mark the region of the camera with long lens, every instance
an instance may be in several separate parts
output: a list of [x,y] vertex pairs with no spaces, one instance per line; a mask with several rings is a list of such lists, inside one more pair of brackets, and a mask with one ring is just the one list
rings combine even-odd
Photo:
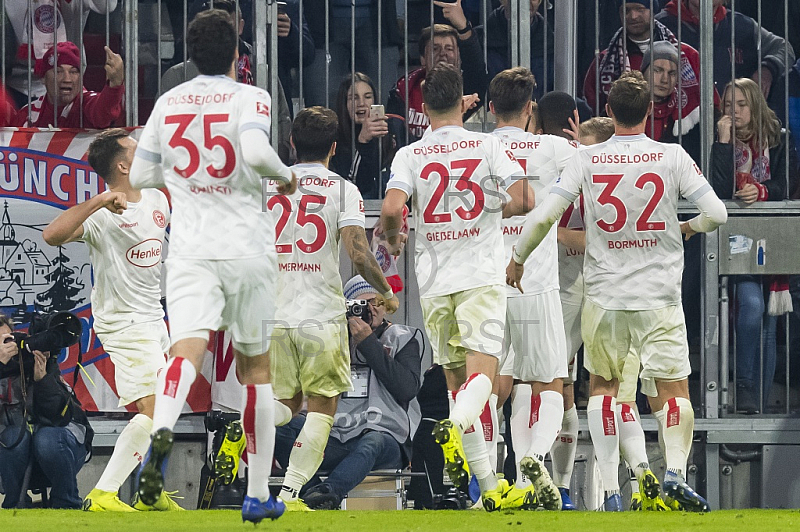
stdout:
[[4,366],[0,364],[0,378],[20,374],[20,366],[24,364],[27,372],[33,365],[33,351],[49,352],[53,353],[77,343],[81,336],[82,328],[80,319],[74,314],[70,312],[54,312],[50,313],[36,313],[32,315],[28,332],[13,331],[12,336],[5,341],[16,341],[20,353],[13,358]]
[[371,325],[372,319],[371,311],[369,304],[366,300],[346,300],[346,318],[355,317],[360,318],[367,323]]

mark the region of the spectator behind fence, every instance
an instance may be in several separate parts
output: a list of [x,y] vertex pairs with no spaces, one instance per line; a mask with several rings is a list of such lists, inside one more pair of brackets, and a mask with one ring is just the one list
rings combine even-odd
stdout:
[[46,93],[30,104],[30,120],[28,116],[28,106],[23,107],[17,114],[10,125],[21,127],[93,128],[98,129],[110,127],[122,114],[124,91],[124,65],[121,57],[105,46],[106,58],[105,68],[107,81],[100,93],[90,91],[81,86],[81,66],[80,51],[72,42],[60,42],[57,47],[57,65],[52,46],[36,64],[35,75],[45,81]]
[[[546,55],[545,51],[545,19],[538,11],[542,0],[530,0],[530,68],[538,82],[534,92],[534,99],[538,100],[544,93],[553,89],[554,79],[554,62],[553,51],[554,20],[550,19],[548,24],[546,36]],[[487,65],[490,79],[500,72],[511,67],[511,56],[509,19],[510,13],[509,0],[500,0],[501,5],[492,11],[487,17],[486,27],[480,26],[476,28],[479,42],[483,44],[483,33],[487,34]],[[547,68],[547,87],[544,86],[545,73],[545,64]]]
[[[331,169],[340,175],[346,177],[357,185],[364,199],[376,199],[380,197],[388,177],[387,172],[397,146],[397,142],[394,135],[389,133],[386,116],[372,115],[371,107],[377,100],[376,88],[371,79],[363,73],[357,72],[354,78],[347,76],[340,85],[336,103],[336,109],[339,119],[339,124],[336,153],[331,160]],[[355,145],[355,154],[351,150]]]
[[[214,0],[214,9],[220,9],[230,14],[233,20],[239,20],[234,24],[239,36],[238,56],[236,61],[237,75],[237,81],[250,85],[254,85],[254,77],[251,69],[252,63],[250,59],[252,52],[251,46],[241,38],[244,26],[241,12],[236,12],[236,3],[232,0]],[[274,97],[278,118],[278,133],[279,145],[277,151],[281,160],[286,164],[290,164],[291,154],[290,137],[292,117],[281,81],[278,81],[278,95]],[[161,95],[180,84],[197,77],[200,73],[197,67],[190,58],[184,63],[180,63],[167,70],[161,78]],[[203,2],[198,13],[210,9],[210,2]]]
[[[429,117],[422,110],[422,91],[421,86],[429,69],[442,62],[453,66],[462,71],[465,95],[477,94],[478,98],[484,98],[488,85],[483,54],[479,40],[470,25],[466,25],[460,30],[456,27],[440,24],[422,29],[418,44],[421,67],[408,73],[408,95],[406,95],[406,76],[400,78],[389,96],[387,111],[393,117],[405,117],[409,143],[419,140],[430,123]],[[401,128],[397,128],[397,139],[405,145],[406,135]],[[473,107],[465,114],[464,119],[468,118],[478,107]],[[457,4],[453,4],[452,10],[460,9]],[[457,20],[456,15],[450,15]],[[405,114],[408,105],[408,115]]]
[[0,418],[0,479],[5,497],[2,505],[5,509],[29,506],[30,498],[22,492],[26,471],[31,466],[29,487],[45,482],[51,486],[50,499],[52,508],[80,509],[82,504],[77,485],[77,475],[91,451],[93,432],[79,402],[61,376],[56,354],[26,351],[21,353],[12,335],[13,324],[7,316],[0,314],[0,406],[3,414]]
[[[303,67],[307,68],[313,63],[315,56],[315,44],[308,26],[305,15],[301,16],[298,0],[285,0],[286,7],[279,6],[277,23],[278,39],[278,73],[280,81],[286,92],[286,98],[290,103],[294,97],[300,95],[292,79],[292,69],[299,69],[301,59],[300,54],[300,39],[303,43],[302,60]],[[304,11],[308,11],[305,4]]]
[[[788,110],[789,114],[787,122],[791,131],[800,132],[800,59],[799,59],[790,70],[789,75],[789,106]],[[791,199],[800,199],[800,189],[796,187],[789,192]],[[796,152],[800,146],[800,144],[795,136],[794,142]]]
[[302,497],[311,509],[336,509],[351,490],[364,480],[370,471],[378,469],[403,469],[408,463],[408,455],[404,447],[410,436],[409,403],[419,391],[421,351],[417,335],[422,336],[418,329],[389,322],[385,319],[386,311],[384,306],[375,306],[376,290],[359,275],[349,280],[344,287],[345,298],[349,300],[365,300],[369,308],[368,321],[352,316],[348,320],[351,351],[351,373],[354,390],[343,394],[339,400],[332,429],[325,450],[321,470],[329,472],[325,481],[307,490]]
[[[749,77],[760,83],[762,93],[779,116],[783,116],[784,100],[773,95],[772,86],[780,81],[786,70],[795,60],[795,54],[790,44],[788,50],[788,65],[784,60],[784,48],[785,40],[763,28],[759,31],[758,22],[741,13],[733,13],[724,6],[726,0],[713,0],[713,16],[714,82],[718,90],[734,78]],[[678,2],[681,1],[682,42],[700,50],[700,0],[670,0],[662,12],[656,16],[656,20],[666,26],[675,34],[678,29]],[[730,53],[732,25],[735,26],[735,51],[733,55],[736,59],[735,76],[731,72],[731,53]],[[776,96],[782,91],[775,91]],[[759,71],[762,77],[759,82]]]
[[648,119],[645,131],[646,135],[659,142],[676,143],[681,139],[683,146],[696,163],[700,163],[700,127],[697,127],[700,121],[700,88],[698,82],[681,86],[681,96],[679,101],[678,92],[678,77],[680,73],[680,62],[677,48],[669,41],[657,41],[645,52],[640,69],[644,77],[651,85],[653,100],[653,110]]
[[[403,43],[398,16],[398,3],[400,8],[405,0],[382,0],[378,14],[379,1],[374,0],[304,0],[304,12],[315,47],[315,59],[304,72],[304,97],[307,106],[317,105],[330,106],[336,96],[336,83],[353,70],[364,72],[379,84],[380,94],[376,98],[380,104],[386,98],[396,79],[401,58],[399,50]],[[380,54],[378,49],[379,17],[381,24],[380,29],[381,43]],[[353,17],[355,29],[355,44],[351,36]],[[351,51],[354,55],[355,66],[351,64]],[[329,20],[325,20],[327,1]],[[381,63],[381,76],[378,68],[379,58]],[[326,84],[326,68],[330,85]],[[329,31],[326,36],[326,21]]]
[[[102,14],[115,11],[118,0],[72,0],[67,2],[59,0],[36,0],[30,3],[26,0],[4,1],[6,13],[16,37],[16,61],[13,66],[11,76],[6,79],[7,85],[15,99],[17,108],[28,104],[30,100],[45,94],[45,87],[36,75],[31,77],[31,87],[28,86],[28,72],[34,69],[37,61],[57,42],[67,41],[72,42],[79,42],[87,19],[91,12]],[[53,34],[53,20],[56,21],[56,40]],[[31,57],[30,70],[28,64],[29,52]],[[28,12],[29,5],[33,9],[33,13]],[[33,36],[28,34],[32,26]]]
[[[623,46],[624,28],[619,29],[599,57],[599,68],[597,60],[592,62],[585,76],[583,90],[587,102],[597,116],[605,116],[605,105],[611,85],[623,72],[631,70],[640,70],[644,55],[650,48],[651,17],[650,0],[618,0],[621,21],[626,22],[627,40]],[[699,85],[700,63],[699,53],[684,41],[681,45],[681,60],[682,66],[679,70],[682,76],[682,86],[685,90]],[[652,29],[653,42],[668,41],[677,47],[679,42],[673,32],[656,20]],[[599,79],[599,101],[595,100],[598,95],[596,70],[600,70]],[[659,11],[659,0],[653,0],[653,11]]]
[[[775,114],[768,106],[756,82],[748,78],[740,78],[727,85],[722,99],[724,116],[717,123],[717,140],[711,148],[711,183],[719,197],[726,199],[737,199],[746,204],[769,200],[776,201],[786,199],[786,157],[789,157],[789,181],[792,189],[798,181],[798,161],[792,145],[781,132],[780,124]],[[776,334],[777,316],[791,310],[780,304],[784,295],[789,295],[785,277],[769,276],[735,276],[734,281],[737,290],[736,341],[737,406],[739,410],[750,413],[761,411],[764,407],[758,400],[761,380],[763,379],[764,402],[768,400],[776,363]],[[763,319],[764,352],[763,367],[759,369],[761,328]],[[765,315],[765,301],[763,283],[769,291],[769,312]]]

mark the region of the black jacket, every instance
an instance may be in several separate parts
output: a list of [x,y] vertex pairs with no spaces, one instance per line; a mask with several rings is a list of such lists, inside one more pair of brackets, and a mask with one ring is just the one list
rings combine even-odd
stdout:
[[330,169],[336,173],[355,183],[361,194],[363,199],[380,199],[388,177],[388,172],[397,144],[393,131],[389,131],[393,148],[380,152],[379,146],[381,139],[376,137],[366,144],[358,141],[361,126],[356,123],[355,136],[355,158],[351,152],[351,143],[349,139],[341,139],[337,144],[337,150],[330,162]]
[[[779,144],[769,150],[771,178],[763,183],[768,193],[767,201],[779,201],[787,198],[786,177],[786,157],[789,156],[789,191],[796,190],[799,178],[798,161],[797,155],[794,149],[791,134],[789,136],[788,150],[785,134],[782,130]],[[723,144],[714,141],[711,151],[711,172],[710,181],[718,197],[722,199],[732,199],[735,186],[735,172],[733,160],[733,143]]]

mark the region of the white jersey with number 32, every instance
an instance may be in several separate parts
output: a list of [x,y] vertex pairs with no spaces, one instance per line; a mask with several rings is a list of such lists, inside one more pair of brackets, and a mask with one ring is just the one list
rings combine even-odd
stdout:
[[501,228],[503,199],[508,196],[503,189],[523,177],[523,171],[510,152],[494,137],[455,126],[445,126],[433,130],[418,141],[399,150],[392,163],[392,175],[386,189],[402,189],[413,201],[413,218],[416,232],[415,251],[415,266],[421,297],[443,296],[474,288],[504,284],[506,259],[504,251]]
[[[536,135],[515,127],[503,127],[494,130],[492,134],[501,140],[512,153],[524,170],[535,193],[535,203],[541,205],[553,185],[576,150],[576,146],[563,138],[552,135]],[[542,243],[530,254],[525,263],[525,269],[521,282],[524,294],[515,288],[507,287],[507,293],[509,297],[540,294],[559,287],[557,246],[557,229],[554,225]],[[503,220],[503,232],[507,260],[511,258],[512,250],[518,239],[527,216],[515,216]]]
[[312,321],[327,322],[343,316],[345,312],[344,298],[339,267],[340,247],[340,229],[349,226],[365,227],[365,216],[362,196],[355,185],[319,164],[298,164],[292,167],[298,181],[298,190],[291,196],[271,194],[266,205],[276,229],[276,247],[278,255],[278,276],[275,320],[278,326],[293,328]]
[[[268,93],[255,87],[239,83],[225,76],[201,75],[174,88],[160,97],[142,133],[136,156],[162,165],[161,183],[138,183],[134,174],[130,180],[136,187],[166,185],[171,197],[173,209],[170,256],[174,258],[209,259],[236,259],[274,254],[274,228],[262,210],[262,177],[243,161],[239,134],[253,127],[270,133],[271,100]],[[264,150],[273,149],[265,143]]]
[[567,166],[552,191],[574,202],[582,189],[584,195],[586,238],[584,273],[586,298],[606,310],[652,310],[680,303],[683,265],[683,245],[677,214],[677,202],[680,196],[693,201],[712,189],[691,158],[680,145],[659,143],[642,135],[614,136],[607,142],[580,149]]

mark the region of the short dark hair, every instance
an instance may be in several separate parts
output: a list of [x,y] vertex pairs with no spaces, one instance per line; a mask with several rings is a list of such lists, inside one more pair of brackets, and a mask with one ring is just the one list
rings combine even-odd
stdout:
[[422,57],[425,55],[425,50],[428,44],[432,39],[432,37],[451,36],[458,42],[458,34],[455,28],[447,24],[434,24],[432,27],[430,26],[423,28],[420,33],[418,44],[419,56]]
[[651,98],[648,84],[640,71],[630,71],[624,73],[612,84],[607,101],[617,123],[624,127],[632,127],[641,123],[646,118]]
[[88,150],[88,163],[105,181],[111,183],[114,179],[114,168],[120,156],[124,153],[125,149],[120,143],[120,140],[129,136],[129,132],[121,128],[113,128],[102,131],[91,143]]
[[320,106],[314,106],[301,110],[295,118],[292,125],[291,136],[296,152],[298,162],[320,161],[325,159],[330,151],[331,147],[336,140],[338,132],[338,119],[336,114],[333,110]]
[[510,120],[519,114],[532,99],[533,92],[536,86],[534,74],[526,67],[515,67],[498,73],[492,80],[489,87],[489,99],[492,103],[497,117],[503,120]]
[[551,91],[544,95],[538,102],[539,110],[539,114],[541,121],[539,125],[544,133],[565,137],[564,129],[570,129],[569,118],[573,117],[574,112],[576,105],[574,98],[565,92],[557,91]]
[[441,62],[426,73],[426,77],[421,87],[422,91],[423,101],[429,111],[438,112],[443,112],[448,111],[460,104],[463,94],[463,81],[461,72],[455,66]]
[[11,331],[15,330],[14,329],[14,324],[10,316],[7,315],[3,313],[0,313],[0,327],[4,326],[2,325],[8,326]]
[[238,37],[234,28],[230,14],[220,9],[211,9],[198,14],[188,27],[187,44],[189,56],[196,65],[201,74],[208,75],[223,75],[229,72],[233,63],[238,43]]

